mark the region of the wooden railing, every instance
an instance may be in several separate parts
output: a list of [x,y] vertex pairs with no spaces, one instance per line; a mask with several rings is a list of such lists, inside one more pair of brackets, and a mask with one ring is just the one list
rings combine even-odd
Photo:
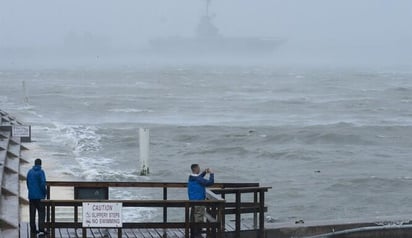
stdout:
[[[185,216],[184,222],[150,222],[146,221],[138,222],[129,222],[123,223],[123,228],[116,228],[118,231],[118,238],[122,238],[122,229],[149,229],[153,228],[172,229],[184,229],[185,237],[189,238],[189,231],[192,224],[190,220],[190,209],[196,206],[204,206],[209,211],[206,216],[206,221],[208,222],[197,224],[197,227],[206,228],[208,233],[208,236],[216,238],[222,238],[224,232],[222,224],[222,217],[224,217],[224,200],[189,201],[187,200],[137,200],[110,200],[110,202],[115,202],[122,203],[124,207],[143,207],[166,208],[183,208]],[[101,202],[101,200],[45,200],[44,203],[47,209],[50,210],[49,221],[46,222],[45,228],[50,231],[51,238],[56,237],[56,229],[68,228],[69,229],[82,229],[82,237],[87,238],[87,229],[82,226],[82,222],[79,221],[79,207],[82,207],[83,202]],[[56,207],[71,207],[75,210],[74,214],[73,221],[67,222],[60,222],[56,221]]]
[[[96,182],[52,181],[47,183],[47,199],[45,202],[47,208],[46,213],[46,226],[53,232],[54,228],[68,228],[68,226],[73,226],[70,228],[82,228],[78,220],[78,208],[84,200],[51,200],[51,187],[57,187],[90,188],[90,187],[99,188],[162,188],[162,200],[121,200],[124,206],[137,207],[152,207],[163,208],[163,222],[159,223],[124,223],[124,228],[181,228],[185,230],[186,238],[189,234],[190,222],[190,216],[188,212],[192,206],[205,205],[207,209],[206,218],[207,222],[201,226],[207,229],[208,233],[219,238],[225,230],[225,215],[235,215],[235,233],[238,238],[241,231],[241,214],[252,213],[254,221],[254,229],[258,231],[258,237],[264,237],[264,213],[267,209],[264,204],[265,200],[264,196],[270,187],[259,187],[259,183],[217,183],[207,190],[207,201],[168,200],[168,188],[186,188],[188,183],[152,182]],[[68,206],[74,208],[75,218],[73,223],[62,223],[56,222],[55,208],[60,206]],[[181,223],[172,222],[168,222],[168,208],[175,207],[185,208],[185,221]],[[242,201],[242,194],[253,193],[253,201]],[[236,195],[234,201],[229,200],[230,194]]]
[[[265,193],[272,187],[245,187],[241,188],[212,189],[213,194],[220,194],[222,198],[226,200],[225,207],[225,215],[235,214],[235,237],[240,237],[241,227],[241,214],[253,213],[253,228],[259,231],[258,234],[259,237],[265,237],[265,218],[264,213],[267,212],[267,208],[265,205]],[[241,196],[245,194],[253,194],[253,201],[243,201]],[[228,197],[231,194],[235,195],[234,202],[230,201]]]

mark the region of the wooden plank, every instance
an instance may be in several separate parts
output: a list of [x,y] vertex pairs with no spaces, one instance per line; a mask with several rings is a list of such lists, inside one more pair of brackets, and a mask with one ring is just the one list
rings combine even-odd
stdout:
[[228,231],[235,231],[235,226],[234,228],[233,224],[229,223],[226,223],[225,226],[225,230]]
[[68,230],[69,229],[60,229],[62,232],[62,237],[64,237],[71,238],[70,234]]
[[[241,207],[239,211],[240,211],[241,214],[253,213],[261,211],[259,206],[256,207],[251,207],[253,208],[247,207],[245,208]],[[235,214],[237,213],[237,209],[235,208],[228,208],[230,209],[225,209],[225,214],[228,215]],[[268,210],[268,208],[266,207],[264,207],[264,212],[267,212]]]
[[262,191],[266,192],[270,189],[272,189],[272,187],[244,187],[242,188],[234,188],[216,189],[211,189],[211,191],[217,194],[236,194],[237,192],[246,193],[251,193],[259,191],[259,192]]
[[[170,188],[186,188],[188,183],[184,182],[145,182],[122,182],[102,181],[98,182],[82,181],[48,181],[47,185],[54,186],[58,186],[62,187],[67,186],[72,187],[76,186],[77,187],[130,187],[153,188],[161,188],[165,187]],[[226,189],[231,188],[240,188],[257,187],[260,185],[257,183],[217,183],[209,188],[224,188]]]
[[143,229],[138,229],[140,230],[136,229],[132,229],[132,230],[136,237],[140,237],[144,238],[149,236],[146,236]]
[[90,231],[92,235],[92,237],[96,237],[102,234],[100,234],[100,229],[90,229]]
[[166,231],[165,229],[166,237],[169,238],[178,238],[175,233],[174,233],[172,229],[167,229]]
[[132,231],[130,230],[132,229],[123,229],[123,234],[126,235],[127,238],[136,238]]
[[63,237],[61,229],[57,229],[56,235],[57,234],[61,237]]
[[[177,200],[166,200],[168,201],[160,200],[109,200],[114,203],[118,202],[123,204],[123,207],[159,207],[159,208],[167,206],[168,207],[185,207],[187,203],[190,206],[211,206],[224,203],[224,201],[217,201],[205,200],[199,201]],[[101,200],[45,200],[42,202],[46,205],[56,204],[54,205],[59,206],[72,206],[76,205],[81,206],[83,202],[101,202]]]
[[159,238],[159,236],[156,231],[155,229],[148,229],[148,231],[151,236],[149,237],[155,238]]
[[77,234],[76,229],[71,229],[67,228],[66,231],[67,229],[68,237],[71,238],[78,238],[79,236]]
[[167,229],[163,229],[159,228],[161,229],[154,229],[159,236],[157,237],[163,237],[165,233],[166,235],[167,233]]
[[75,231],[75,237],[79,238],[82,237],[82,229],[77,229],[73,230]]
[[176,237],[177,237],[181,238],[185,236],[184,231],[185,230],[180,229],[176,229],[172,231],[175,233]]

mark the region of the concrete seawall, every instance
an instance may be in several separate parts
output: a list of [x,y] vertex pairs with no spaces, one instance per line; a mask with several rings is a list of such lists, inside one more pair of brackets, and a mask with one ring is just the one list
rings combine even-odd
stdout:
[[12,131],[13,126],[23,126],[23,124],[7,113],[0,110],[0,178],[1,188],[0,211],[0,237],[20,237],[20,209],[22,204],[27,204],[28,202],[25,198],[21,197],[21,184],[25,179],[25,175],[21,173],[21,165],[28,162],[25,158],[25,152],[27,149],[22,142],[22,138],[18,136],[13,136]]

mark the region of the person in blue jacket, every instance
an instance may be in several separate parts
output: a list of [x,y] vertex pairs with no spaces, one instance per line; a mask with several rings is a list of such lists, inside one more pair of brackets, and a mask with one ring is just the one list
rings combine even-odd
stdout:
[[[27,183],[29,203],[30,217],[30,230],[32,235],[35,234],[40,233],[40,235],[45,234],[44,226],[45,220],[45,206],[41,202],[41,200],[46,198],[46,177],[45,173],[41,167],[42,163],[41,159],[36,159],[33,167],[28,171],[26,183]],[[39,230],[36,229],[36,224],[35,220],[36,214],[36,210],[38,213],[38,224]]]
[[[192,173],[189,175],[188,184],[188,196],[190,201],[205,200],[206,198],[206,187],[210,186],[214,184],[214,174],[209,168],[200,173],[200,166],[197,164],[192,164],[191,169]],[[194,224],[191,230],[191,238],[197,237],[201,237],[201,228],[196,227],[196,223],[200,223],[204,222],[205,208],[204,206],[196,206],[192,208],[191,215],[191,220]],[[208,179],[205,178],[206,174],[210,174]]]

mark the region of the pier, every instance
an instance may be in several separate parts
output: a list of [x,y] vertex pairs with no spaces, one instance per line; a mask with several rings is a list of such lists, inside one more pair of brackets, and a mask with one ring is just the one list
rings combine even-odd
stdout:
[[[203,228],[208,237],[239,237],[253,234],[253,237],[265,237],[265,219],[264,214],[267,209],[264,203],[266,193],[270,187],[262,187],[255,183],[217,183],[207,191],[207,201],[174,200],[168,196],[168,189],[181,189],[185,194],[187,183],[155,182],[84,182],[62,181],[50,181],[48,185],[48,196],[44,202],[47,208],[46,217],[46,226],[50,233],[50,237],[100,237],[103,233],[110,237],[183,237],[188,238],[192,224],[190,220],[190,209],[195,206],[204,206],[207,210],[205,217],[206,222],[199,225]],[[120,203],[125,207],[139,208],[144,207],[160,208],[163,218],[162,222],[153,222],[144,219],[139,221],[123,223],[121,228],[84,228],[80,219],[80,209],[84,203],[98,203],[107,202]],[[58,200],[52,199],[53,187],[68,187],[73,191],[84,188],[96,191],[104,191],[111,188],[135,188],[156,189],[162,194],[163,200],[128,200],[82,199]],[[55,211],[59,206],[72,209],[73,219],[70,221],[58,221],[59,214]],[[180,221],[169,221],[170,208],[182,210],[184,215]],[[242,221],[242,214],[253,214],[253,221],[250,225]],[[236,219],[232,222],[226,221],[226,215],[234,215]],[[245,194],[250,194],[251,201],[245,199]]]

